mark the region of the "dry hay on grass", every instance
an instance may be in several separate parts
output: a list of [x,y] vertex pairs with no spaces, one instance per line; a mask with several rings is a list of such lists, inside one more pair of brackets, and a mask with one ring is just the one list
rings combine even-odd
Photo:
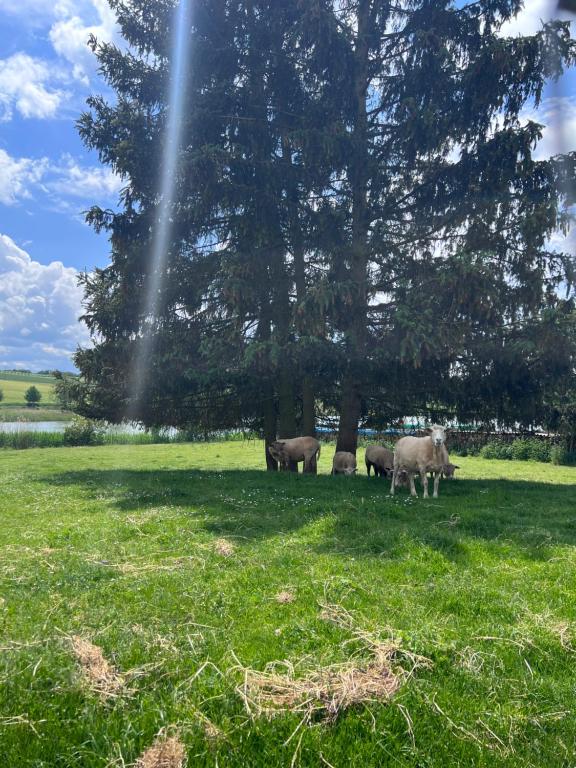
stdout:
[[356,705],[379,701],[388,702],[418,667],[430,667],[429,660],[402,649],[397,641],[391,640],[384,641],[372,634],[354,627],[351,615],[339,606],[323,606],[322,616],[351,631],[355,641],[359,641],[360,651],[347,662],[308,670],[306,674],[297,676],[294,665],[288,662],[274,662],[261,671],[239,666],[244,682],[236,689],[244,702],[247,711],[253,716],[272,716],[284,712],[299,713],[305,723],[319,717],[327,721],[334,721],[341,712]]
[[82,675],[89,689],[105,700],[110,698],[117,697],[123,691],[125,683],[123,678],[104,656],[101,649],[84,638],[76,635],[71,638],[72,647],[81,670]]
[[215,550],[218,555],[225,557],[229,557],[233,555],[235,551],[235,547],[234,544],[224,538],[219,538],[215,543]]
[[245,668],[243,683],[238,690],[250,714],[258,716],[272,716],[283,712],[300,713],[308,720],[317,715],[327,720],[335,720],[340,712],[354,705],[379,700],[389,700],[401,686],[401,678],[385,663],[373,661],[360,668],[357,663],[327,666],[313,671],[302,677],[296,677],[293,665],[287,662],[281,663],[286,672],[278,672],[279,663],[268,665],[263,672]]
[[283,590],[276,594],[275,599],[277,603],[283,604],[287,604],[295,602],[296,597],[293,593],[287,590]]
[[569,622],[556,622],[551,626],[551,630],[558,638],[561,645],[564,650],[572,653],[576,651],[576,648],[574,642],[575,633],[573,624]]
[[352,637],[347,643],[356,642],[366,649],[377,659],[391,659],[403,665],[401,675],[407,678],[416,670],[420,668],[430,668],[433,664],[428,658],[414,653],[402,647],[401,642],[394,638],[394,632],[390,629],[385,630],[390,634],[390,639],[382,640],[381,635],[384,630],[380,629],[376,633],[358,627],[352,614],[337,604],[324,603],[320,605],[321,609],[320,618],[350,632]]
[[202,728],[205,736],[208,741],[213,744],[216,744],[226,739],[224,732],[213,723],[207,720],[203,722]]
[[176,556],[164,557],[161,561],[149,562],[141,562],[150,555],[148,555],[143,558],[136,558],[132,561],[114,562],[107,561],[95,556],[88,557],[86,560],[90,564],[108,568],[116,571],[123,575],[137,575],[148,572],[158,572],[163,571],[170,572],[178,570],[193,563],[199,563],[201,567],[204,567],[204,560],[196,556]]
[[186,751],[184,746],[177,736],[168,736],[160,735],[156,740],[153,745],[146,750],[137,760],[135,764],[135,768],[183,768],[186,761]]
[[[222,742],[227,740],[226,734],[205,715],[198,709],[194,708],[194,714],[199,726],[203,733],[206,740],[211,746],[215,746]],[[203,669],[201,668],[198,672],[199,672]]]
[[527,615],[523,625],[523,628],[526,635],[530,636],[533,626],[537,627],[558,640],[563,650],[569,653],[576,653],[576,623],[564,620],[560,620],[550,611],[545,611],[540,614],[536,614],[526,611]]

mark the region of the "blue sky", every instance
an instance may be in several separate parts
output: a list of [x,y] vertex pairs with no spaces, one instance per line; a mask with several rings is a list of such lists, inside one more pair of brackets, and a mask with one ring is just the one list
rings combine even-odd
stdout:
[[[122,182],[82,145],[74,126],[89,94],[106,92],[86,43],[91,31],[101,40],[120,41],[113,14],[105,0],[0,0],[0,368],[25,367],[35,370],[49,368],[72,369],[70,357],[77,345],[89,343],[87,331],[77,319],[81,312],[81,292],[76,283],[77,272],[107,264],[108,246],[106,235],[97,235],[84,223],[82,212],[93,204],[114,208]],[[545,157],[560,150],[576,149],[576,72],[569,73],[558,86],[548,88],[540,110],[526,110],[526,116],[548,125],[537,156]],[[527,0],[523,13],[503,29],[504,34],[533,34],[554,10],[547,0]]]

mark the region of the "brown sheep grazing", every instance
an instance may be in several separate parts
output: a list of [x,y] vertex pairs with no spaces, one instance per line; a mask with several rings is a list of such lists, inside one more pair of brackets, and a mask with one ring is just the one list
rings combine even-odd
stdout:
[[[448,452],[445,446],[443,446],[443,451],[444,463],[442,468],[441,477],[448,479],[453,479],[455,475],[455,470],[461,467],[450,462]],[[429,477],[433,477],[433,473],[431,472]]]
[[383,446],[371,445],[366,448],[365,457],[365,462],[368,476],[370,476],[373,467],[375,476],[389,477],[393,474],[394,458],[393,452]]
[[303,473],[317,474],[317,459],[319,459],[321,450],[319,441],[312,437],[305,437],[286,439],[280,439],[271,444],[268,448],[269,453],[280,465],[281,469],[285,470],[294,467],[296,472],[298,472],[297,463],[303,460]]
[[356,473],[357,467],[356,457],[352,453],[344,451],[339,451],[335,453],[333,460],[332,475],[352,475]]
[[459,465],[456,465],[450,462],[443,465],[442,476],[447,479],[454,479],[455,469],[460,469]]

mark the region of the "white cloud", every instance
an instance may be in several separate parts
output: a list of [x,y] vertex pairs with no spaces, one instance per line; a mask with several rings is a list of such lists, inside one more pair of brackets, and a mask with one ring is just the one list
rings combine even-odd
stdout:
[[50,162],[48,158],[14,158],[0,148],[0,204],[13,205],[22,200],[34,198],[38,199],[45,198],[48,205],[68,209],[77,204],[66,202],[71,200],[89,203],[114,203],[123,182],[110,168],[102,166],[81,166],[78,161],[69,155],[63,155],[58,162]]
[[121,38],[116,22],[116,17],[106,0],[0,0],[0,13],[17,17],[21,24],[35,29],[41,28],[50,41],[61,63],[66,63],[69,77],[87,87],[97,68],[97,61],[87,45],[88,38],[93,33],[100,41],[119,42]]
[[117,195],[123,184],[122,180],[109,168],[103,166],[99,167],[83,168],[71,156],[67,155],[62,158],[59,165],[53,166],[51,169],[56,178],[46,184],[46,187],[64,197],[70,196],[90,201],[94,201],[113,198]]
[[0,61],[0,120],[5,121],[12,119],[15,108],[23,118],[38,118],[42,119],[54,117],[66,93],[55,86],[61,78],[61,74],[54,67],[50,67],[46,62],[36,59],[24,53],[17,53],[6,59]]
[[56,367],[71,369],[70,358],[78,344],[87,344],[89,337],[87,329],[78,319],[82,311],[82,290],[77,283],[78,272],[56,260],[45,266],[35,261],[7,235],[0,235],[0,332],[3,344],[3,366],[14,367],[18,364],[37,369]]
[[14,205],[18,200],[31,197],[31,190],[40,182],[48,167],[48,160],[44,158],[37,160],[26,158],[13,158],[0,148],[0,203],[7,205]]
[[542,23],[557,18],[568,20],[572,20],[573,16],[565,12],[558,12],[557,0],[526,0],[522,11],[513,19],[507,22],[501,27],[500,34],[507,37],[511,37],[519,35],[535,35],[542,27]]
[[554,233],[550,238],[548,242],[548,246],[551,250],[571,254],[573,257],[576,253],[576,226],[572,226],[566,234],[559,232]]
[[90,4],[84,3],[73,4],[68,2],[61,2],[56,6],[60,17],[51,27],[49,37],[56,52],[71,64],[74,77],[87,85],[89,82],[89,75],[94,72],[96,65],[95,57],[87,46],[88,36],[93,35],[101,41],[110,42],[119,38],[115,15],[105,0],[91,0]]
[[538,143],[534,155],[535,160],[544,160],[554,155],[576,150],[576,97],[558,96],[544,99],[537,109],[533,108],[524,110],[520,117],[523,124],[530,120],[544,125],[542,138]]

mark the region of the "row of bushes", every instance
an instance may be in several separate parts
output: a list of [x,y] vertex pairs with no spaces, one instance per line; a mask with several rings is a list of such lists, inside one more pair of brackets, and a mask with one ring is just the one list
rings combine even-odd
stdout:
[[452,452],[462,456],[471,455],[478,455],[486,459],[513,460],[528,460],[552,463],[558,465],[569,465],[576,464],[576,453],[569,451],[560,445],[545,440],[534,438],[518,438],[511,442],[499,441],[490,441],[482,446],[474,447],[453,447]]

